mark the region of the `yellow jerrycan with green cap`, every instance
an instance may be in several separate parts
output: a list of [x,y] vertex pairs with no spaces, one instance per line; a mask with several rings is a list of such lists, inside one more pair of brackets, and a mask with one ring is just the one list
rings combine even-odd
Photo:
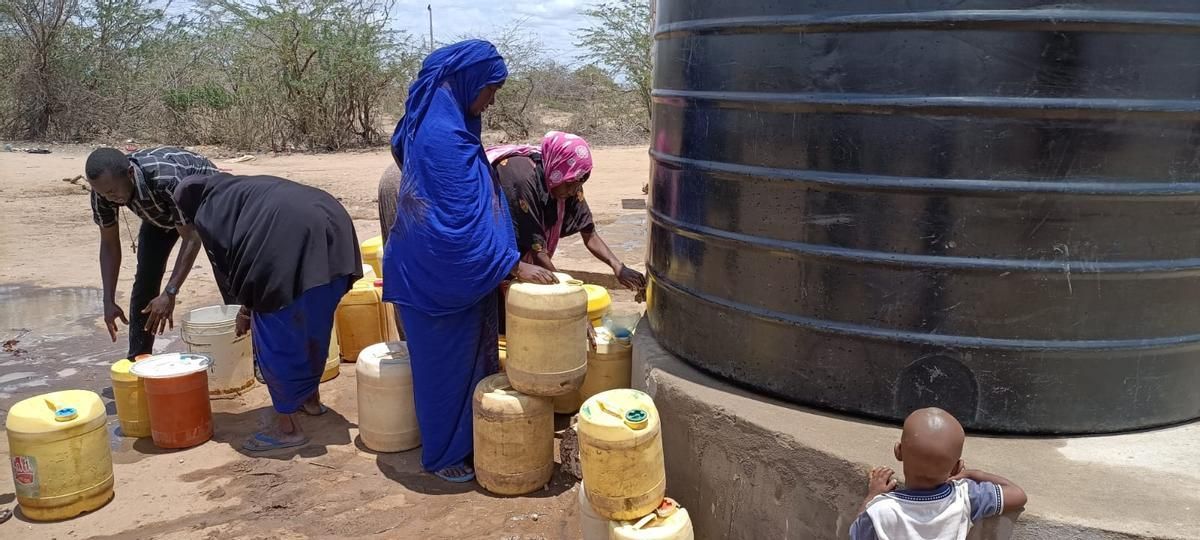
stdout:
[[112,499],[114,482],[112,458],[106,428],[106,410],[101,398],[93,392],[80,390],[67,390],[40,395],[18,402],[9,410],[6,422],[10,458],[17,501],[24,516],[33,521],[55,521],[68,519],[99,508]]
[[659,507],[665,496],[666,482],[660,420],[659,414],[650,396],[641,391],[630,389],[616,389],[599,393],[585,401],[581,407],[577,426],[581,469],[587,498],[598,515],[609,520],[633,520],[642,518]]

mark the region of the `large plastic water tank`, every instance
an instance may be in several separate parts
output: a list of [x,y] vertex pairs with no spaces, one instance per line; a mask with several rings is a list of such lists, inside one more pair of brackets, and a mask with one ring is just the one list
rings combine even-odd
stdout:
[[976,430],[1031,433],[1112,432],[1181,422],[1200,416],[1200,150],[1200,1],[935,0],[831,2],[823,0],[659,0],[656,25],[649,263],[652,278],[649,320],[662,345],[702,369],[790,401],[896,421],[918,406],[941,405]]

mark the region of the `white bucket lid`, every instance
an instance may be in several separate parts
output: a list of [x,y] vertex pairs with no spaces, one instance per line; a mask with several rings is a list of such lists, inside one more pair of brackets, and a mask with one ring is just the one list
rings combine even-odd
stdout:
[[188,353],[169,353],[153,356],[135,363],[130,371],[135,375],[142,378],[170,378],[188,375],[207,370],[213,361],[208,356]]

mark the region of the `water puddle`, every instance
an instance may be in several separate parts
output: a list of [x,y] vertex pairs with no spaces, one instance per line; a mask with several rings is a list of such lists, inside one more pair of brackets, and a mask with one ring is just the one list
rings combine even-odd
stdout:
[[624,261],[642,262],[645,257],[645,247],[647,231],[647,217],[645,213],[638,212],[621,214],[611,223],[597,228],[602,236],[613,251]]
[[[117,418],[110,377],[111,364],[126,355],[128,335],[124,325],[116,343],[112,342],[102,324],[102,290],[93,288],[41,288],[22,285],[0,285],[0,344],[15,339],[6,350],[0,350],[0,424],[9,408],[18,401],[48,392],[72,389],[94,391],[103,399],[108,417],[109,442],[116,463],[134,463],[156,452],[148,439],[138,440],[122,436]],[[154,352],[179,351],[183,345],[177,331],[155,339]]]
[[18,335],[25,334],[20,340],[24,344],[41,342],[91,334],[96,330],[94,319],[102,315],[102,290],[94,288],[40,288],[15,285],[0,285],[0,336],[10,339]]
[[0,343],[6,343],[0,353],[0,409],[5,410],[18,400],[45,392],[66,389],[83,389],[99,391],[108,383],[107,368],[115,356],[124,354],[125,342],[112,343],[99,323],[102,315],[102,290],[94,288],[41,288],[22,285],[0,285]]

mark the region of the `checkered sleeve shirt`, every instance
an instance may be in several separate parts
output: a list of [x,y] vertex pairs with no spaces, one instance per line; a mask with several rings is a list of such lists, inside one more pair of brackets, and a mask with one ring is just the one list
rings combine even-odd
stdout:
[[[134,172],[134,189],[130,200],[125,206],[139,217],[157,227],[169,229],[188,222],[178,209],[173,198],[174,190],[182,179],[192,174],[215,174],[220,171],[211,161],[197,154],[173,147],[161,147],[135,152],[128,156]],[[109,227],[116,224],[119,205],[103,198],[93,191],[90,196],[94,222],[101,227]]]

